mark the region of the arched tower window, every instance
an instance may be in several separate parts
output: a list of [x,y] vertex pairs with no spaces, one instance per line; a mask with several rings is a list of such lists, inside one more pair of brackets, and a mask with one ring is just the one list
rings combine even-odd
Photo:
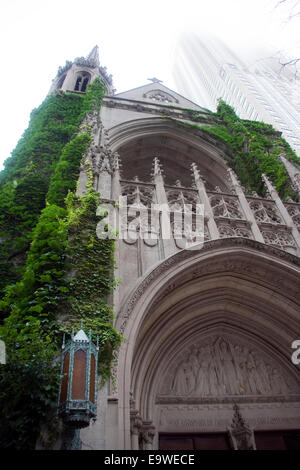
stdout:
[[77,75],[77,76],[74,89],[76,91],[85,92],[88,84],[90,82],[91,76],[88,72],[79,72]]

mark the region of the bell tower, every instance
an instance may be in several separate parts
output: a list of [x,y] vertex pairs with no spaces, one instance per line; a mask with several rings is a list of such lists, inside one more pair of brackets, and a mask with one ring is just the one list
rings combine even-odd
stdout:
[[100,77],[105,86],[107,96],[114,93],[112,82],[112,76],[107,74],[106,67],[102,67],[100,64],[99,55],[99,49],[97,44],[86,57],[76,57],[73,62],[67,61],[63,67],[59,67],[57,74],[52,83],[49,94],[57,90],[70,91],[74,92],[84,93],[88,84],[94,81],[96,77]]

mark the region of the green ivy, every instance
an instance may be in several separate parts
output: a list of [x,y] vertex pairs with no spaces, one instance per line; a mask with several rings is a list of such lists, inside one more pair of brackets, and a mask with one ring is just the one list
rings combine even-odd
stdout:
[[[6,342],[8,364],[0,369],[0,447],[23,449],[33,448],[43,424],[48,422],[55,411],[58,389],[58,374],[57,359],[63,331],[68,331],[69,325],[78,326],[83,319],[85,328],[92,328],[94,334],[99,336],[101,373],[104,382],[109,375],[113,354],[123,338],[112,326],[113,315],[112,308],[107,304],[109,293],[114,287],[113,239],[99,240],[96,236],[98,196],[91,188],[82,198],[74,196],[80,169],[80,162],[91,140],[89,131],[79,135],[75,135],[85,114],[99,109],[104,91],[103,85],[98,79],[89,86],[85,96],[79,95],[74,98],[67,94],[49,96],[46,100],[46,104],[32,115],[33,123],[25,134],[28,142],[21,141],[21,150],[14,155],[4,171],[7,178],[0,188],[0,201],[4,210],[2,214],[2,247],[10,241],[12,224],[16,224],[15,246],[18,246],[23,255],[22,277],[13,285],[8,274],[4,298],[0,302],[0,311],[4,320],[0,330],[0,338]],[[75,108],[65,106],[56,107],[53,103],[72,99]],[[69,128],[67,116],[77,114],[77,126]],[[64,136],[64,145],[56,145],[58,135]],[[59,114],[63,122],[66,116],[66,130],[63,123],[58,124]],[[48,126],[51,121],[55,122],[56,130]],[[30,181],[35,183],[35,189],[30,187]],[[24,246],[30,242],[27,254]],[[17,200],[19,205],[13,206]]]
[[9,359],[7,365],[0,365],[0,447],[4,449],[23,450],[34,449],[36,441],[39,435],[42,426],[48,427],[50,412],[55,420],[55,408],[57,401],[58,380],[59,374],[58,366],[53,360],[56,349],[41,327],[39,321],[33,318],[27,318],[27,322],[22,325],[10,322],[10,334],[6,336],[6,347],[9,352]]
[[113,351],[117,350],[122,340],[122,336],[113,328],[113,310],[107,302],[110,292],[117,286],[113,276],[114,264],[114,240],[109,238],[99,239],[96,234],[97,224],[102,218],[96,215],[99,204],[99,195],[91,187],[89,192],[80,198],[70,192],[67,199],[68,217],[68,238],[69,242],[68,265],[70,269],[67,273],[68,279],[68,294],[64,307],[64,315],[57,325],[61,331],[69,332],[79,329],[81,322],[86,330],[92,329],[94,337],[99,339],[100,353],[99,369],[104,383],[110,375],[110,370],[113,357]]
[[271,125],[260,122],[239,119],[233,108],[220,99],[214,121],[208,126],[199,127],[205,132],[215,136],[225,143],[229,152],[227,152],[227,157],[229,165],[235,170],[242,184],[249,192],[254,191],[263,196],[265,195],[265,189],[260,175],[264,173],[269,177],[282,198],[290,197],[297,199],[296,194],[292,191],[289,177],[284,166],[278,156],[284,153],[285,157],[295,164],[299,164],[299,159],[295,153],[281,136],[281,133],[275,130]]
[[[21,279],[27,254],[32,237],[32,231],[38,221],[39,216],[45,205],[50,182],[52,181],[52,187],[49,195],[50,201],[57,188],[60,197],[60,206],[67,194],[60,185],[58,173],[68,178],[71,188],[74,189],[75,174],[78,173],[78,158],[87,142],[88,137],[76,137],[72,147],[65,148],[72,140],[77,133],[84,116],[94,108],[99,109],[104,90],[103,85],[99,80],[95,80],[88,88],[86,94],[66,93],[60,92],[48,95],[40,107],[32,111],[29,126],[10,157],[4,162],[5,168],[0,174],[0,296],[6,285]],[[52,175],[56,175],[53,181]]]

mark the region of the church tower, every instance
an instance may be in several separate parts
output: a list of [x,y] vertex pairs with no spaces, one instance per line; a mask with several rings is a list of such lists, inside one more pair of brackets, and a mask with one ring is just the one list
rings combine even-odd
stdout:
[[107,74],[106,67],[100,66],[99,53],[99,49],[97,44],[91,51],[86,58],[84,57],[78,57],[73,62],[67,61],[64,67],[60,67],[56,76],[54,79],[51,87],[49,93],[53,93],[55,91],[60,89],[64,91],[75,91],[84,93],[89,83],[92,83],[96,77],[101,78],[105,86],[106,92],[108,95],[113,93],[112,82],[112,76]]
[[[46,206],[37,225],[26,270],[26,300],[22,299],[21,307],[45,322],[45,305],[51,304],[51,323],[58,314],[60,326],[70,320],[99,330],[100,347],[99,364],[111,364],[109,374],[106,368],[98,395],[98,413],[96,421],[80,432],[82,449],[174,450],[299,448],[300,412],[300,373],[297,350],[300,316],[300,203],[278,154],[278,149],[292,162],[296,157],[274,129],[267,125],[241,120],[226,103],[220,102],[216,114],[182,96],[154,77],[144,86],[114,94],[111,79],[99,64],[97,46],[86,58],[79,58],[60,69],[51,87],[49,99],[79,101],[92,91],[102,98],[87,113],[58,158],[46,198]],[[7,325],[15,320],[17,300],[9,297],[14,306]]]

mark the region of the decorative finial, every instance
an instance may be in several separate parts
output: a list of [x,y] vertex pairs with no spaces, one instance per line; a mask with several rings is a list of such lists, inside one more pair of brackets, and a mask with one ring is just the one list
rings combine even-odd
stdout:
[[227,170],[227,174],[228,173],[231,180],[233,184],[236,184],[241,185],[239,180],[238,177],[235,172],[232,168],[228,168]]
[[120,157],[118,153],[116,152],[115,151],[113,155],[113,159],[112,166],[114,171],[116,171],[120,170]]
[[191,167],[195,182],[198,181],[202,181],[200,182],[205,183],[205,181],[201,175],[200,171],[199,171],[197,166],[196,163],[193,162],[191,165]]
[[229,430],[232,441],[233,439],[234,448],[237,450],[255,450],[256,447],[254,439],[253,432],[246,423],[242,416],[239,408],[237,404],[233,405],[234,413],[233,418]]
[[234,413],[232,423],[231,425],[232,429],[236,430],[240,430],[240,429],[245,427],[245,422],[240,412],[239,406],[235,403],[233,407],[234,411]]
[[162,170],[160,162],[158,158],[159,157],[154,157],[153,163],[154,167],[154,171],[153,172],[154,176],[158,175],[162,175]]

